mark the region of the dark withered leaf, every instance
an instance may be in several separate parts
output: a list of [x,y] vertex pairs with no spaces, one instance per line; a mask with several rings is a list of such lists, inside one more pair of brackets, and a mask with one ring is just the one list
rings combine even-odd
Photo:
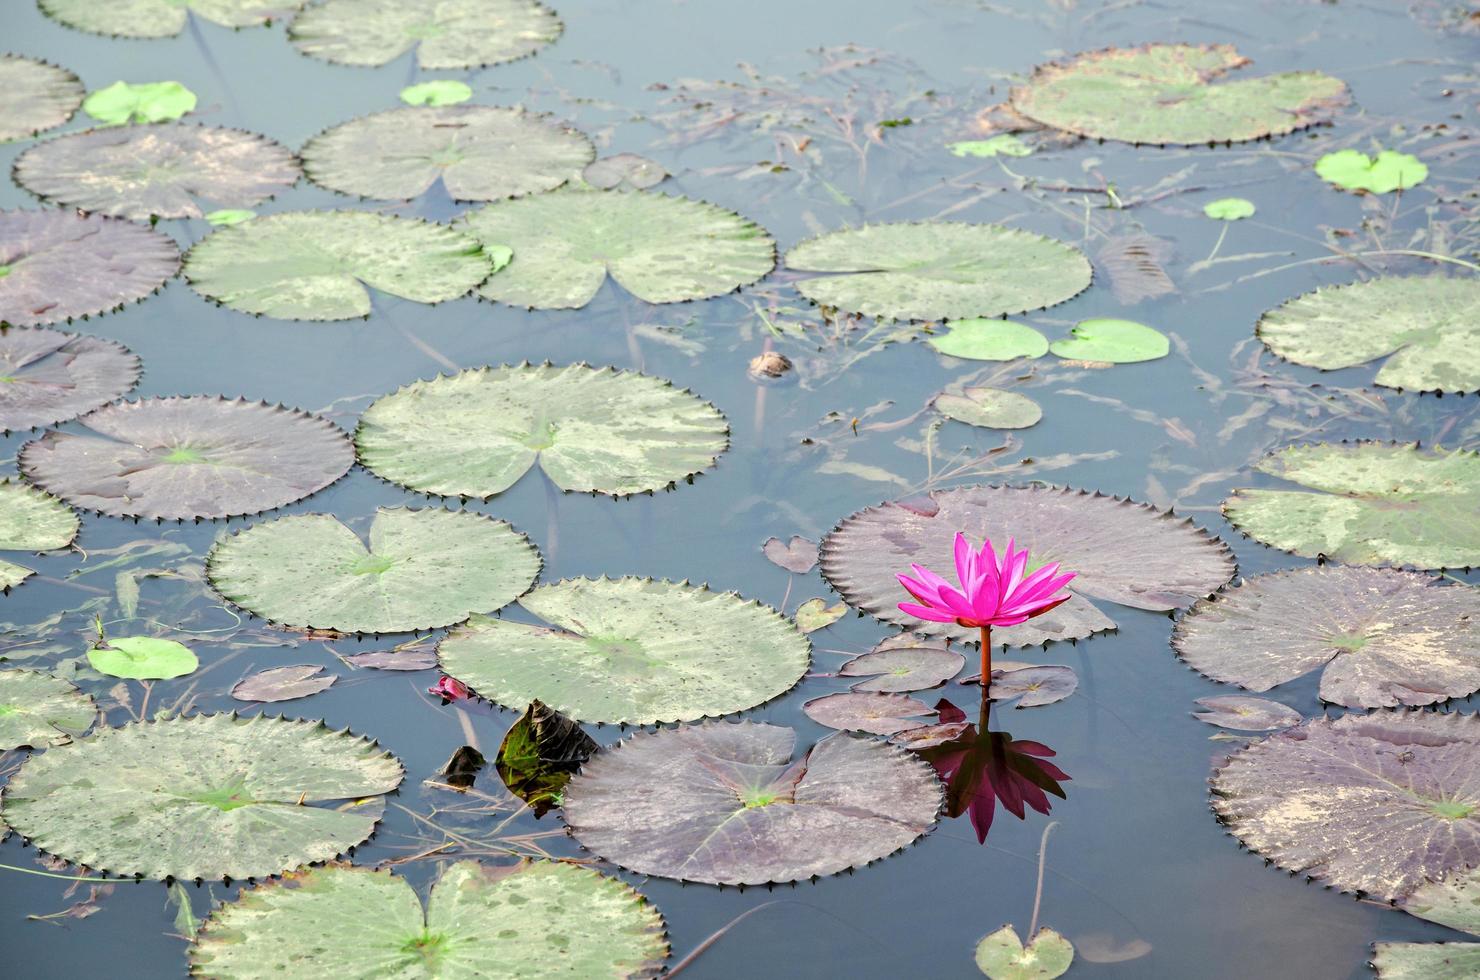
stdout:
[[576,722],[536,699],[530,703],[521,719],[511,727],[501,744],[495,765],[500,776],[510,791],[528,803],[538,818],[561,804],[565,784],[599,747]]

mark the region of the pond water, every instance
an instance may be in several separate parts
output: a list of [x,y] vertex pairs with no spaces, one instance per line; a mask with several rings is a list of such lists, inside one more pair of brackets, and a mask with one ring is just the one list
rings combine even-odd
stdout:
[[[1476,399],[1373,388],[1371,365],[1326,374],[1272,357],[1252,335],[1258,316],[1295,295],[1374,272],[1428,273],[1435,264],[1395,248],[1477,260],[1476,34],[1460,31],[1458,3],[974,2],[650,3],[562,0],[563,37],[535,57],[471,72],[421,72],[407,55],[377,69],[340,67],[297,54],[277,27],[235,32],[201,21],[169,40],[116,40],[65,29],[22,0],[0,12],[4,48],[72,68],[91,91],[116,81],[179,80],[199,95],[198,120],[263,133],[294,149],[329,126],[395,105],[402,86],[436,76],[466,80],[478,102],[550,111],[591,136],[602,156],[627,151],[655,159],[674,175],[660,190],[717,203],[764,225],[784,251],[821,232],[866,222],[944,219],[1005,223],[1073,243],[1096,261],[1096,284],[1068,302],[1016,318],[1055,338],[1088,317],[1132,318],[1173,337],[1169,357],[1103,369],[1047,358],[1004,365],[942,357],[905,327],[823,319],[782,270],[737,293],[694,303],[648,306],[608,282],[583,310],[527,311],[468,297],[431,307],[377,293],[370,318],[312,324],[246,316],[208,302],[177,279],[143,302],[73,326],[131,347],[146,368],[135,395],[218,394],[301,407],[350,428],[372,400],[418,378],[465,367],[551,360],[637,369],[693,390],[727,416],[732,443],[715,468],[671,492],[623,499],[557,492],[536,473],[474,509],[527,532],[545,557],[541,578],[635,575],[706,582],[791,612],[813,596],[838,601],[817,570],[794,576],[762,556],[768,536],[819,538],[854,510],[927,489],[1037,479],[1173,507],[1232,546],[1242,577],[1313,563],[1240,536],[1217,506],[1236,487],[1281,485],[1251,467],[1264,453],[1291,443],[1362,438],[1480,447]],[[1051,746],[1071,780],[1049,816],[997,817],[984,846],[960,816],[882,862],[807,884],[721,889],[619,873],[663,912],[676,961],[741,914],[754,909],[685,969],[692,977],[972,977],[976,941],[1007,922],[1025,934],[1034,902],[1040,837],[1051,818],[1039,919],[1076,943],[1075,976],[1362,978],[1375,940],[1438,941],[1462,934],[1275,870],[1237,844],[1208,810],[1210,764],[1240,744],[1190,716],[1195,698],[1236,692],[1187,669],[1170,651],[1168,615],[1106,604],[1116,632],[1005,656],[1074,667],[1079,691],[1051,707],[996,710],[995,726]],[[84,514],[78,551],[35,558],[38,576],[0,602],[0,659],[62,672],[106,704],[110,724],[187,697],[202,712],[241,707],[225,693],[239,678],[267,667],[312,662],[341,676],[332,690],[276,708],[376,737],[408,771],[376,836],[353,853],[360,866],[403,859],[459,838],[465,853],[497,860],[507,847],[581,857],[556,814],[517,816],[491,766],[470,798],[429,786],[454,750],[471,741],[491,757],[517,713],[478,701],[443,705],[424,691],[438,675],[349,669],[335,656],[387,648],[407,637],[321,639],[274,628],[224,607],[202,582],[203,558],[220,533],[266,519],[154,524]],[[987,135],[977,116],[1036,64],[1075,52],[1150,41],[1232,42],[1260,74],[1315,68],[1347,81],[1354,100],[1330,125],[1266,141],[1184,149],[1083,141],[1045,145],[1028,157],[957,158],[945,146]],[[0,868],[0,973],[17,977],[163,977],[187,971],[176,894],[155,881],[91,886]],[[203,663],[194,676],[129,687],[130,708],[108,699],[115,682],[85,668],[95,614],[115,633],[161,634],[188,641]],[[1381,147],[1416,154],[1431,170],[1424,185],[1398,195],[1355,196],[1327,185],[1310,168],[1323,152]],[[1043,406],[1042,422],[1011,433],[941,421],[925,407],[948,384],[1009,382]],[[363,532],[377,507],[426,501],[360,469],[281,513],[330,513]],[[439,191],[402,206],[354,200],[301,181],[258,211],[353,207],[447,221],[464,210]],[[851,615],[812,635],[814,673],[826,673],[894,631],[875,619]],[[744,717],[797,728],[802,745],[828,734],[800,706],[847,683],[815,676]],[[1164,277],[1109,268],[1128,236],[1149,236]],[[1266,695],[1311,716],[1322,711],[1314,672]],[[746,365],[767,348],[791,357],[796,370],[780,384],[757,384]],[[12,834],[0,847],[0,864],[69,875]],[[1255,202],[1256,216],[1226,225],[1203,216],[1203,204],[1231,195]],[[241,888],[217,881],[185,889],[196,918]],[[425,895],[439,862],[426,857],[397,867]],[[158,223],[185,248],[212,230],[202,221]],[[918,696],[973,705],[977,688],[954,683]],[[136,575],[138,613],[126,618],[116,580]],[[7,181],[0,208],[36,208],[36,200]],[[4,437],[5,473],[32,432]],[[625,735],[611,725],[586,727],[604,745]],[[5,171],[30,140],[0,145]]]

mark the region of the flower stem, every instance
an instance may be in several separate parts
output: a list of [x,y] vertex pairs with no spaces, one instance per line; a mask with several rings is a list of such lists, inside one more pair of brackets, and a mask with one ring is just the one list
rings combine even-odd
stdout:
[[991,675],[991,631],[990,626],[981,626],[980,654],[981,660],[981,684],[984,693],[988,691]]

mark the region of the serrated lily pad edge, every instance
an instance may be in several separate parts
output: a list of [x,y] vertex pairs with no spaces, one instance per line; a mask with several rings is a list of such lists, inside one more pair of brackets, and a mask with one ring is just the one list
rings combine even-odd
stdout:
[[122,394],[85,412],[21,429],[0,429],[0,436],[7,436],[15,433],[30,432],[52,428],[75,420],[107,406],[129,400],[128,396],[136,389],[146,374],[145,366],[142,357],[120,341],[97,335],[60,330],[55,325],[37,325],[29,327],[8,327],[7,330],[19,333],[29,331],[50,330],[69,335],[69,342],[85,339],[110,346],[132,360],[132,378]]

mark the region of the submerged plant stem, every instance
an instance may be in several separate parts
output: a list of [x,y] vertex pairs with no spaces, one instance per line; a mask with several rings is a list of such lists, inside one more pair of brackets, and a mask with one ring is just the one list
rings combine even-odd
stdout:
[[1047,841],[1050,834],[1057,825],[1058,821],[1052,821],[1045,827],[1041,837],[1038,864],[1037,881],[1034,901],[1030,924],[1026,935],[1031,943],[1031,937],[1037,934],[1038,923],[1043,887]]

